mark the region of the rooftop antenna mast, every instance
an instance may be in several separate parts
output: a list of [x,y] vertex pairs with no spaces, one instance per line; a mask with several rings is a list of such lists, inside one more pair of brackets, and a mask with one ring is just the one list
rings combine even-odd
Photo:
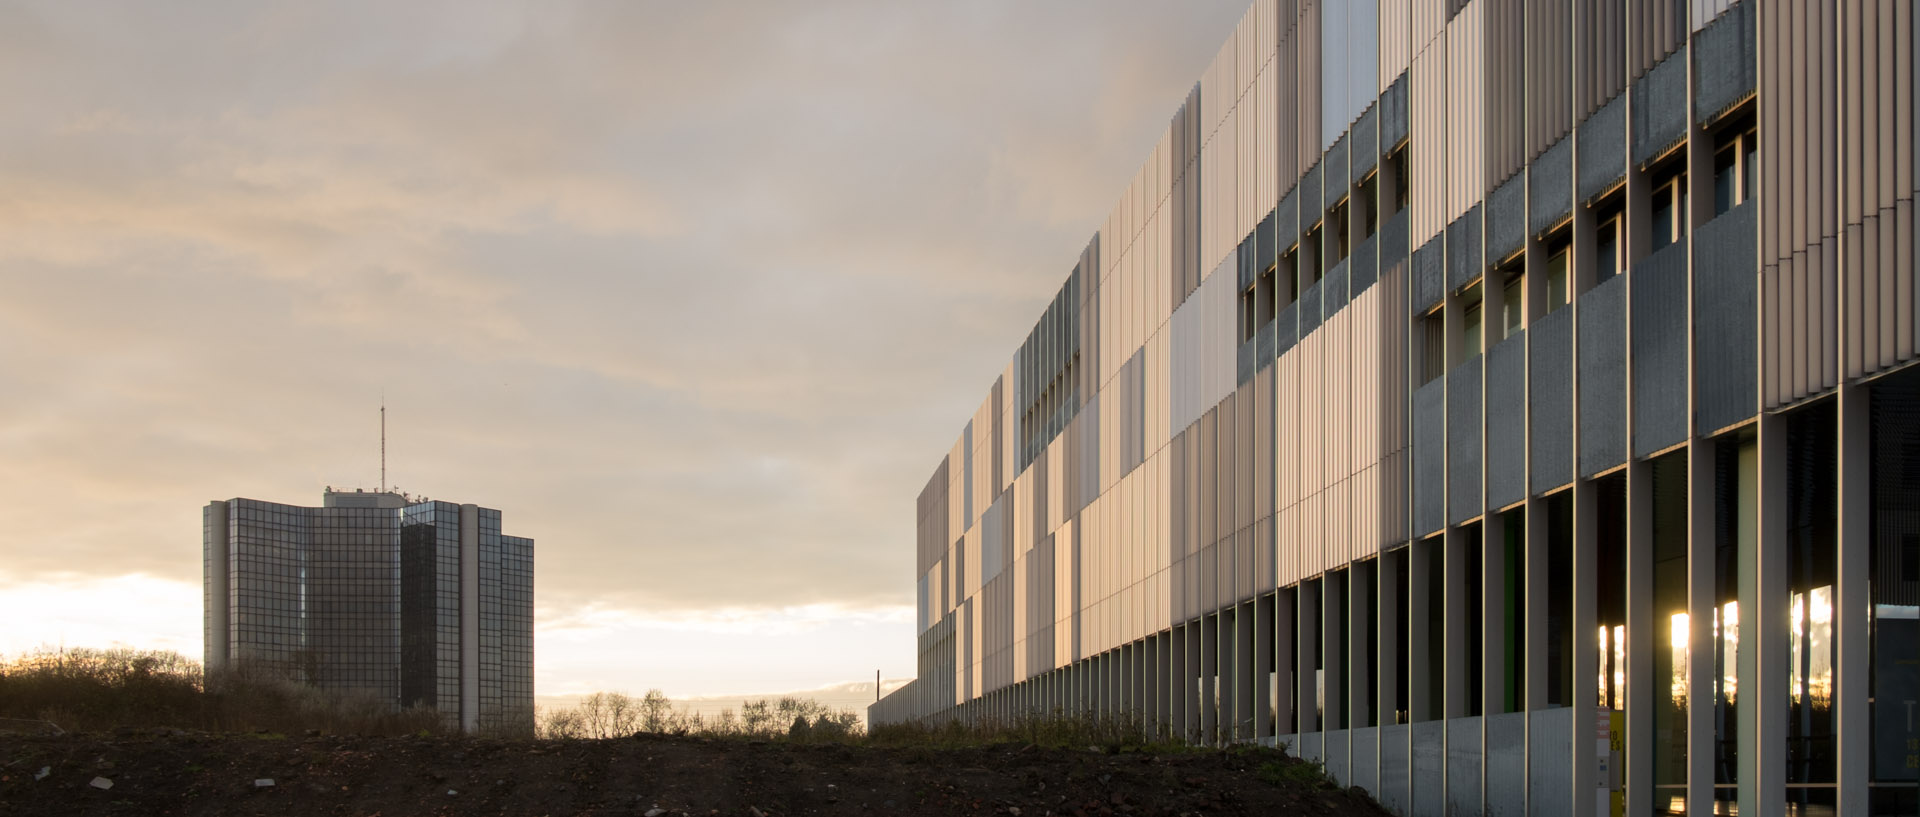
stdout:
[[386,449],[385,416],[384,396],[383,394],[380,409],[381,449],[380,493],[386,493]]

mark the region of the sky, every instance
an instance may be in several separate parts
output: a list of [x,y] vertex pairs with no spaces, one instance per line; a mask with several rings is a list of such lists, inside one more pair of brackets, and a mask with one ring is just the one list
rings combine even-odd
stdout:
[[1244,2],[823,0],[819,2],[0,3],[0,297],[0,654],[59,644],[201,651],[201,507],[234,496],[317,506],[326,486],[377,488],[384,400],[388,483],[413,494],[501,509],[505,532],[536,539],[536,689],[543,695],[657,688],[677,697],[796,690],[914,675],[914,499],[1243,12]]

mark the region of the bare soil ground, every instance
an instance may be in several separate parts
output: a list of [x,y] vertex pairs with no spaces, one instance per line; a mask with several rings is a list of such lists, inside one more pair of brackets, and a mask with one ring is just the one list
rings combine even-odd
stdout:
[[454,737],[289,737],[123,729],[114,733],[50,736],[0,732],[0,815],[628,815],[662,817],[713,815],[909,814],[1044,817],[1051,815],[1385,815],[1363,792],[1337,789],[1309,766],[1273,750],[1130,752],[1055,749],[1015,744],[968,748],[901,747],[777,741],[718,740],[650,735],[603,741],[496,740]]

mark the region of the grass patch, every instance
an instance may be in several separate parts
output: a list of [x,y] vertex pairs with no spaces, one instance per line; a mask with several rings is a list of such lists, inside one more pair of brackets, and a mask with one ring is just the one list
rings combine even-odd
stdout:
[[1327,790],[1338,789],[1338,784],[1327,772],[1324,762],[1292,758],[1266,761],[1256,769],[1256,776],[1262,781],[1278,787],[1302,787]]

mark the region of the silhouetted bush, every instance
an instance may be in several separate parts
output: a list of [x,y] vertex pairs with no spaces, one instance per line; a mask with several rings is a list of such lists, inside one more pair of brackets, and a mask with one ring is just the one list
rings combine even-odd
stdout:
[[46,720],[68,731],[101,731],[124,727],[161,727],[210,731],[263,731],[285,733],[313,730],[336,734],[394,735],[445,731],[448,725],[437,712],[423,709],[397,710],[372,694],[324,690],[293,680],[299,675],[287,668],[258,663],[241,664],[208,680],[200,663],[170,651],[78,648],[58,649],[42,648],[0,663],[0,717]]

